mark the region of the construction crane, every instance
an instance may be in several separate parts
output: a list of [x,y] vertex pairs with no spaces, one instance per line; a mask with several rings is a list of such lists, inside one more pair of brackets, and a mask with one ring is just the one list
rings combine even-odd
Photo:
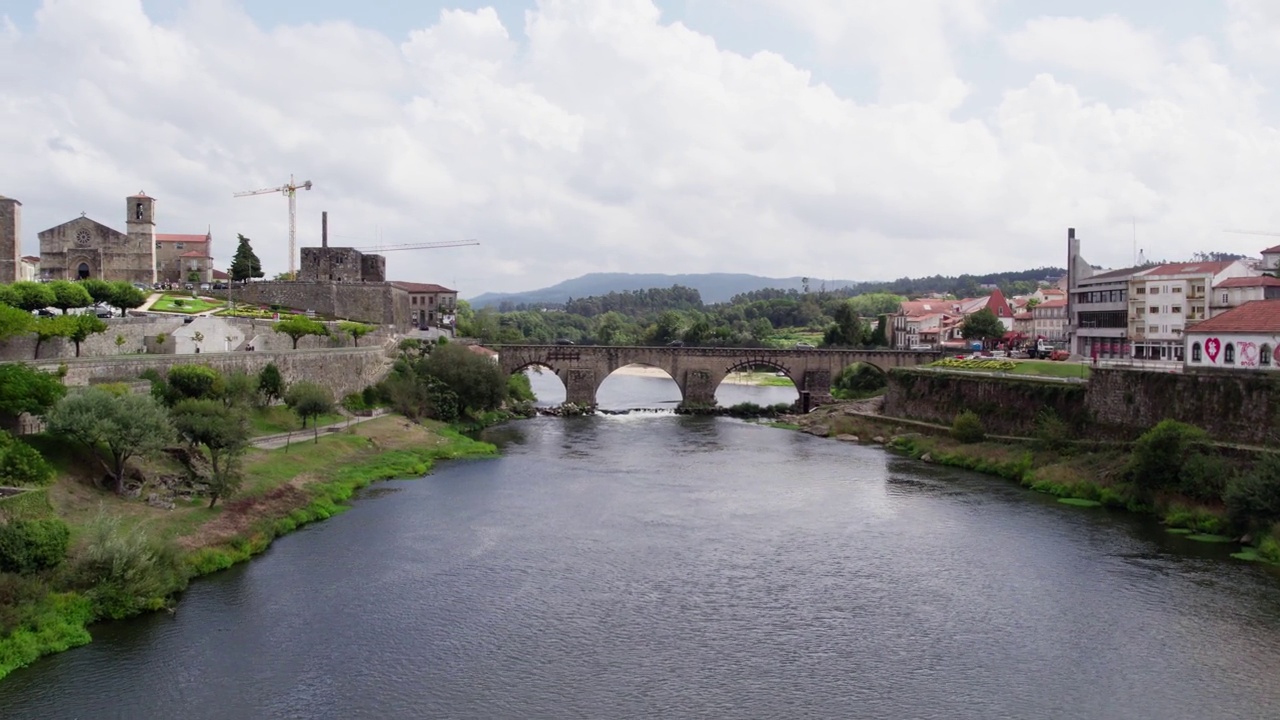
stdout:
[[428,249],[469,246],[480,245],[478,240],[470,239],[468,240],[435,242],[429,243],[420,243],[379,246],[357,247],[352,249],[364,252],[378,253],[392,251]]
[[1260,232],[1237,230],[1230,229],[1223,231],[1225,232],[1235,234],[1263,236],[1280,236],[1280,232]]
[[296,191],[300,189],[309,191],[312,187],[312,182],[308,180],[301,184],[297,184],[291,174],[288,184],[278,187],[234,193],[233,197],[245,197],[279,192],[288,197],[289,205],[288,259],[288,272],[290,277],[296,279]]

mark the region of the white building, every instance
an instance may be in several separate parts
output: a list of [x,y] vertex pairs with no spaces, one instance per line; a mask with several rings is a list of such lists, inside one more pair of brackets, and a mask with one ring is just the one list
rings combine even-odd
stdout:
[[1212,297],[1212,289],[1230,278],[1255,276],[1254,269],[1242,260],[1218,262],[1198,262],[1166,264],[1144,270],[1130,278],[1128,296],[1128,336],[1132,346],[1132,358],[1139,360],[1184,360],[1184,333],[1189,325],[1211,317],[1214,310],[1227,307],[1215,304],[1220,298]]
[[1197,324],[1185,333],[1185,368],[1190,371],[1214,369],[1241,371],[1280,371],[1280,299],[1252,301]]
[[1042,337],[1051,342],[1064,342],[1067,338],[1067,301],[1064,296],[1059,298],[1044,301],[1034,307],[1031,312],[1032,318],[1032,336]]

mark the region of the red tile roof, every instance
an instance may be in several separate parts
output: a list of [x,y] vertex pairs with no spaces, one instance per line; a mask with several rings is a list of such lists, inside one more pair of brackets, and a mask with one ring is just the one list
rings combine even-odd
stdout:
[[1059,299],[1047,300],[1037,305],[1036,308],[1053,308],[1066,307],[1067,301],[1064,297]]
[[40,256],[22,256],[22,260],[32,263],[40,263]]
[[1215,317],[1200,322],[1188,329],[1189,333],[1203,334],[1228,333],[1280,333],[1280,299],[1251,301]]
[[1174,263],[1162,265],[1153,268],[1144,274],[1150,276],[1158,276],[1188,274],[1215,274],[1225,269],[1236,261],[1224,261],[1220,262],[1194,262]]
[[187,258],[208,258],[212,257],[204,251],[200,250],[194,250],[183,253],[180,257]]
[[1262,254],[1280,254],[1280,245],[1277,245],[1261,251]]
[[412,293],[455,293],[457,292],[437,284],[405,282],[403,281],[393,281],[391,284],[396,287]]
[[225,280],[229,279],[229,274],[226,272],[214,269],[212,272],[212,276],[214,279]]
[[157,242],[178,242],[205,243],[210,239],[208,235],[190,234],[156,234],[155,238]]
[[1227,279],[1215,286],[1215,288],[1223,288],[1280,286],[1280,278],[1265,275],[1256,277],[1240,277]]

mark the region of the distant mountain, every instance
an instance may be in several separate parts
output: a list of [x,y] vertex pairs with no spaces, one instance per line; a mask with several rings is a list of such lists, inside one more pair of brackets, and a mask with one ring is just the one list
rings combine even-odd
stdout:
[[[570,299],[652,288],[668,288],[676,284],[698,290],[704,303],[726,302],[737,294],[769,288],[785,290],[792,289],[803,290],[803,277],[772,278],[746,274],[720,273],[690,274],[675,274],[590,273],[546,288],[518,293],[484,293],[468,300],[473,307],[496,306],[504,302],[516,304],[562,304]],[[816,291],[825,286],[826,291],[856,285],[855,281],[810,278],[810,289]]]

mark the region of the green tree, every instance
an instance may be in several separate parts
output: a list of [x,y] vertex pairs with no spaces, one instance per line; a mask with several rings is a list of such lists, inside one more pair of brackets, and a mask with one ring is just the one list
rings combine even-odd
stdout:
[[173,423],[179,435],[193,446],[202,446],[208,453],[211,471],[209,481],[210,508],[214,507],[218,499],[233,494],[239,487],[242,481],[238,461],[248,447],[249,435],[248,419],[242,409],[228,406],[213,400],[185,399],[176,404],[172,411]]
[[867,336],[866,327],[858,315],[852,303],[843,300],[836,308],[833,314],[834,324],[829,327],[824,334],[823,345],[829,347],[856,347],[865,344]]
[[79,285],[86,290],[94,303],[105,304],[111,304],[111,298],[113,291],[113,283],[97,278],[89,278],[78,281]]
[[148,294],[126,282],[119,281],[110,284],[110,291],[106,302],[110,305],[119,309],[123,318],[128,310],[137,308],[145,304],[148,298]]
[[229,269],[230,279],[237,282],[241,282],[251,279],[264,277],[260,261],[252,249],[250,239],[241,234],[237,234],[238,245]]
[[449,344],[435,347],[430,354],[420,362],[420,374],[436,378],[455,394],[460,409],[473,412],[482,412],[499,408],[507,395],[507,380],[497,363],[470,351],[460,344]]
[[176,365],[169,370],[166,378],[167,394],[171,405],[186,399],[215,400],[223,397],[226,387],[225,380],[219,372],[211,367],[203,365]]
[[978,340],[983,342],[984,346],[993,340],[1003,337],[1007,329],[997,316],[988,308],[984,308],[967,316],[962,323],[961,328],[962,337],[967,340]]
[[133,457],[149,455],[163,447],[172,437],[172,427],[167,410],[149,395],[126,394],[118,395],[96,387],[63,397],[46,415],[48,432],[74,439],[91,451],[107,473],[107,487],[122,493],[126,463]]
[[0,284],[0,305],[18,308],[18,294],[13,290],[12,286],[4,284]]
[[1134,443],[1126,468],[1126,474],[1144,498],[1150,498],[1154,493],[1164,490],[1177,490],[1182,484],[1183,470],[1195,455],[1202,451],[1208,440],[1207,434],[1200,428],[1166,418],[1145,433]]
[[259,383],[259,377],[240,371],[234,371],[225,376],[225,389],[222,396],[223,403],[229,407],[247,408],[253,406],[260,396],[258,387]]
[[34,358],[38,359],[40,349],[44,342],[57,337],[69,337],[75,331],[74,316],[41,316],[34,319],[32,330],[36,335],[36,341],[34,351]]
[[42,519],[19,519],[0,524],[0,571],[22,574],[29,574],[58,566],[65,558],[70,542],[70,528],[63,520],[55,518]]
[[105,322],[91,314],[80,314],[69,317],[69,328],[67,336],[75,344],[75,356],[80,357],[81,344],[92,335],[105,332],[108,328]]
[[54,469],[35,448],[14,438],[7,432],[0,431],[0,485],[23,487],[45,485],[52,481],[56,473]]
[[93,299],[87,290],[79,283],[63,280],[57,280],[47,283],[54,296],[52,306],[60,309],[65,315],[68,310],[88,307],[93,303]]
[[329,388],[320,384],[307,381],[299,381],[290,386],[285,395],[284,400],[287,406],[295,412],[301,419],[305,430],[308,417],[312,419],[315,442],[318,442],[318,417],[333,410],[334,398]]
[[258,376],[258,390],[262,395],[266,403],[270,404],[283,398],[284,390],[284,382],[279,368],[273,363],[268,363],[260,372]]
[[57,376],[43,372],[21,363],[0,363],[0,413],[15,416],[25,413],[41,415],[66,395],[66,388]]
[[49,284],[26,281],[14,282],[10,287],[13,294],[17,307],[32,312],[53,306],[56,300],[54,293]]
[[34,319],[30,312],[7,305],[0,305],[0,342],[13,337],[23,335],[31,331]]
[[291,338],[295,351],[300,339],[307,336],[326,336],[330,333],[324,324],[301,315],[293,315],[287,318],[274,323],[273,328],[274,332],[286,334]]
[[882,314],[877,318],[876,328],[871,334],[868,340],[868,344],[880,348],[889,346],[888,335],[888,315]]
[[339,331],[351,336],[354,345],[358,346],[360,338],[370,333],[375,329],[373,325],[357,322],[347,321],[339,322]]

